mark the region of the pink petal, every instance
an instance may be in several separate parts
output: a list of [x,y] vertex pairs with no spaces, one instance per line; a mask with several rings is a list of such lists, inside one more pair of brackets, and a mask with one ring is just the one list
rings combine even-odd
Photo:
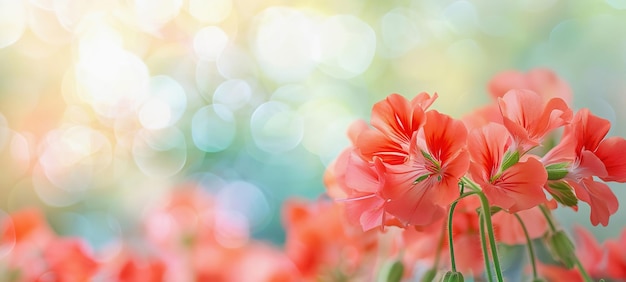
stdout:
[[406,147],[404,147],[400,144],[393,141],[381,132],[374,130],[366,130],[360,134],[354,147],[358,148],[360,154],[367,159],[371,160],[375,157],[380,157],[385,163],[396,164],[404,163],[408,157],[408,142],[406,143]]
[[499,206],[512,212],[516,212],[534,207],[547,201],[543,190],[543,186],[547,180],[547,173],[541,163],[537,160],[533,158],[529,158],[526,162],[520,162],[512,166],[502,173],[501,177],[494,182],[493,185],[489,185],[483,188],[486,195],[493,205]]
[[378,192],[381,188],[381,175],[385,172],[381,171],[379,172],[374,165],[365,161],[355,153],[352,153],[348,161],[345,177],[346,186],[355,191],[373,193]]
[[601,142],[595,154],[601,159],[607,172],[607,176],[598,175],[602,180],[607,181],[626,182],[626,159],[623,155],[626,150],[626,139],[619,137],[612,137],[606,139]]
[[617,211],[619,204],[617,198],[606,184],[594,181],[592,177],[582,179],[580,182],[568,181],[568,182],[574,189],[577,196],[580,200],[588,203],[591,209],[591,213],[590,217],[592,225],[602,224],[603,226],[607,226],[609,221],[609,217]]
[[386,99],[375,104],[372,110],[371,122],[372,126],[376,128],[386,136],[398,143],[409,142],[412,135],[421,125],[423,123],[424,113],[423,109],[420,107],[413,107],[406,98],[398,94],[391,94]]
[[460,120],[456,120],[447,115],[431,110],[426,113],[426,122],[423,127],[425,140],[428,147],[428,150],[434,158],[442,161],[442,163],[458,153],[462,147],[466,145],[467,131],[464,125]]

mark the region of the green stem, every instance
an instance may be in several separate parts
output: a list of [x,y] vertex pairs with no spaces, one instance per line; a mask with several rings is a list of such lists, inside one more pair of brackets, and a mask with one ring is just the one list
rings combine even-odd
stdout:
[[485,195],[481,192],[477,194],[480,199],[486,226],[487,226],[487,230],[489,238],[493,261],[497,277],[499,282],[503,282],[503,277],[498,256],[496,242],[491,219],[491,215],[489,203]]
[[556,227],[552,219],[551,213],[545,205],[546,204],[542,204],[538,206],[540,209],[547,221],[551,230],[551,231],[556,232]]
[[462,177],[462,182],[468,184],[471,190],[475,192],[481,192],[482,190],[478,185],[473,182],[473,181],[466,177]]
[[533,275],[533,281],[534,281],[538,280],[538,274],[537,270],[536,263],[535,255],[531,239],[524,223],[520,216],[516,213],[512,214],[516,217],[520,224],[526,238],[529,255],[529,259],[532,267]]
[[[450,254],[451,267],[453,272],[456,272],[456,263],[454,253],[454,249],[452,229],[452,223],[454,210],[459,201],[464,198],[475,194],[480,193],[480,192],[473,191],[471,192],[463,193],[451,204],[449,212],[447,224],[448,234],[448,238]],[[462,185],[462,189],[463,191],[463,187]]]
[[589,282],[593,282],[592,278],[590,276],[584,268],[579,260],[577,256],[573,256],[575,257],[575,261],[576,265],[578,268],[580,272],[583,277],[584,281]]
[[481,244],[484,260],[486,272],[486,276],[487,276],[489,282],[493,282],[493,275],[489,258],[489,255],[487,247],[487,240],[485,236],[485,224],[484,217],[481,213],[479,216],[479,228],[480,232]]
[[[547,221],[549,225],[552,232],[556,232],[557,231],[556,226],[552,217],[551,213],[548,209],[543,203],[539,207]],[[587,282],[593,282],[592,278],[590,276],[582,265],[577,255],[574,254],[575,263],[578,268],[580,273],[583,277],[583,280]]]
[[452,233],[452,227],[453,213],[455,208],[458,203],[458,199],[451,204],[449,212],[448,221],[448,236],[450,255],[451,267],[453,272],[457,272],[456,267],[454,252],[454,249]]
[[469,193],[474,193],[479,196],[481,203],[482,211],[487,229],[492,256],[493,261],[496,274],[498,281],[501,282],[503,281],[503,277],[498,256],[496,243],[491,216],[490,206],[488,200],[478,185],[466,177],[463,177],[462,180],[469,185],[473,192]]

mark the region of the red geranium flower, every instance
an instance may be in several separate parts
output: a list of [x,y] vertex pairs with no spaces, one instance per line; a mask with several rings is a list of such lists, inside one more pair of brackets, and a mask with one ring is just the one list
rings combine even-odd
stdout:
[[546,201],[543,187],[547,179],[547,173],[541,162],[534,158],[529,158],[523,162],[505,163],[506,155],[519,154],[511,150],[512,138],[502,125],[492,123],[480,129],[473,130],[468,139],[468,148],[470,152],[472,161],[470,167],[470,173],[473,180],[480,186],[492,205],[498,206],[510,212],[516,212],[534,207]]
[[571,125],[567,126],[564,131],[562,141],[543,157],[544,165],[562,165],[568,172],[562,179],[556,179],[546,185],[546,189],[553,194],[559,195],[563,191],[555,191],[555,182],[562,184],[573,189],[577,198],[589,204],[591,208],[591,221],[593,225],[601,224],[605,226],[608,225],[609,217],[617,211],[619,202],[607,184],[595,180],[594,176],[606,181],[626,182],[626,161],[616,152],[622,152],[626,150],[626,140],[619,137],[604,138],[610,129],[610,122],[591,114],[588,109],[581,109],[574,118]]
[[374,129],[363,130],[359,135],[355,144],[362,156],[368,160],[372,160],[374,156],[378,156],[386,163],[393,164],[397,164],[405,162],[408,156],[411,139],[414,133],[423,125],[425,117],[424,111],[432,104],[437,97],[437,93],[431,96],[426,93],[421,93],[410,101],[398,94],[391,94],[384,100],[375,104],[372,110],[371,123]]
[[572,119],[572,111],[562,99],[558,98],[553,98],[546,102],[544,102],[542,97],[534,92],[529,90],[514,89],[509,91],[501,98],[498,101],[502,115],[504,125],[513,137],[515,148],[522,154],[542,143],[544,136],[553,130],[566,124]]
[[432,223],[443,216],[448,205],[459,196],[458,182],[466,172],[469,165],[469,155],[465,148],[467,133],[466,129],[462,122],[435,111],[429,111],[426,115],[426,122],[423,127],[413,135],[408,159],[405,163],[388,166],[382,193],[383,197],[387,199],[386,210],[406,224],[417,225],[424,225]]

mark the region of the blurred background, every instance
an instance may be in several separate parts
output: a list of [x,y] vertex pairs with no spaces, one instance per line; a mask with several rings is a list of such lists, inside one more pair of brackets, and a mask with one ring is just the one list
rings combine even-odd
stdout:
[[[555,0],[495,1],[347,1],[169,0],[0,0],[0,211],[1,216],[28,206],[42,209],[53,228],[62,235],[76,235],[86,238],[95,248],[137,232],[145,212],[179,187],[196,185],[214,194],[218,208],[232,215],[257,238],[280,244],[284,239],[280,210],[283,200],[294,197],[316,199],[324,192],[322,178],[325,167],[349,144],[345,129],[356,119],[368,119],[372,105],[394,91],[410,98],[423,91],[440,94],[433,108],[458,118],[491,101],[485,86],[494,73],[512,69],[523,71],[538,67],[549,67],[573,87],[575,109],[585,107],[614,124],[609,134],[626,136],[626,75],[626,1],[559,1]],[[583,203],[578,213],[562,208],[556,213],[565,227],[574,224],[590,227],[588,206]],[[591,228],[598,238],[617,237],[626,222],[626,209],[621,208],[606,228]],[[626,199],[626,185],[612,185],[620,200]]]

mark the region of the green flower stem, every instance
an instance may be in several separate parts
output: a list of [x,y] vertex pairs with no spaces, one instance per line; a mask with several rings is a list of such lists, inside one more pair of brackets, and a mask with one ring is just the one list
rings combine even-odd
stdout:
[[551,230],[551,231],[556,232],[556,227],[552,219],[551,213],[545,205],[546,204],[543,204],[539,205],[540,209],[547,221]]
[[488,200],[477,184],[470,180],[466,177],[463,177],[463,181],[468,184],[473,191],[469,193],[474,193],[479,196],[481,203],[482,210],[482,214],[484,217],[487,228],[487,233],[488,233],[494,266],[498,280],[499,282],[503,282],[503,277],[500,265],[496,242],[492,224],[490,206]]
[[448,234],[449,247],[450,253],[451,267],[453,272],[457,272],[456,267],[456,263],[454,253],[454,247],[452,233],[452,223],[454,210],[459,201],[464,198],[472,195],[480,193],[481,192],[475,191],[470,191],[472,192],[463,193],[451,204],[449,212],[447,224]]
[[452,233],[452,227],[453,213],[455,208],[458,203],[458,199],[451,204],[449,212],[448,221],[448,236],[450,255],[451,267],[453,272],[457,272],[456,267],[456,265],[454,253],[454,247]]
[[536,263],[535,255],[532,242],[526,227],[523,221],[520,216],[516,213],[512,214],[516,217],[519,222],[521,226],[527,241],[527,245],[529,254],[529,259],[532,267],[533,275],[533,281],[537,281],[538,279],[538,274],[537,270]]
[[481,213],[479,216],[479,228],[480,232],[481,244],[484,260],[486,272],[486,276],[487,276],[489,282],[493,282],[493,275],[489,258],[489,255],[487,247],[487,240],[485,234],[485,222],[484,217]]
[[466,177],[462,177],[462,179],[461,179],[463,183],[468,184],[468,186],[472,191],[477,192],[482,192],[482,190],[478,185],[468,178]]
[[584,281],[589,282],[593,282],[592,278],[590,276],[582,265],[579,259],[578,260],[578,256],[574,255],[576,265],[578,268],[580,272],[583,277]]
[[[539,207],[547,221],[549,225],[552,232],[556,232],[557,231],[556,226],[552,217],[550,210],[543,204],[542,203]],[[577,255],[574,254],[575,263],[580,272],[580,273],[583,277],[583,280],[587,282],[593,282],[592,278],[590,276],[582,265]]]
[[477,194],[480,199],[483,211],[483,216],[484,216],[490,243],[491,253],[492,251],[492,257],[497,277],[499,282],[503,282],[503,277],[500,265],[499,258],[497,251],[497,247],[495,239],[491,217],[491,213],[489,203],[485,195],[481,192]]

